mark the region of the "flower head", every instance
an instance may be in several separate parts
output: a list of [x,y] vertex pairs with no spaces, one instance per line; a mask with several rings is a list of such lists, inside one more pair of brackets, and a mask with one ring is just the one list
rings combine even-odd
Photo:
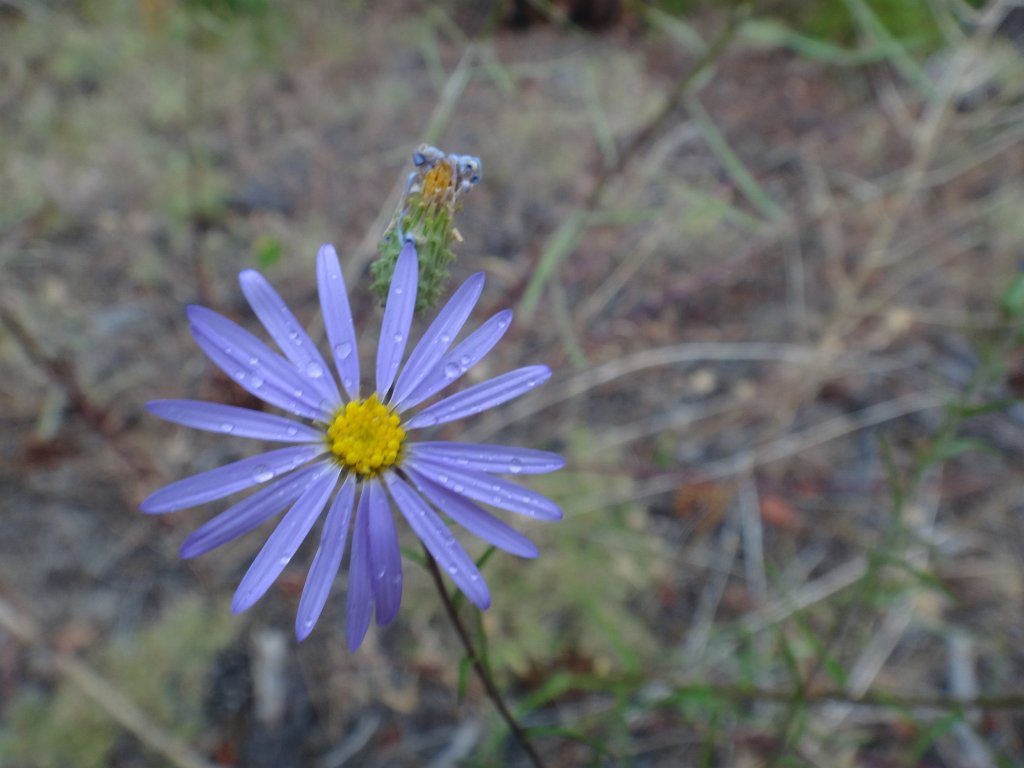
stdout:
[[438,512],[495,546],[528,559],[539,554],[531,541],[479,504],[543,520],[560,520],[562,512],[550,499],[499,476],[557,471],[565,462],[556,454],[524,448],[410,439],[420,430],[471,415],[513,399],[547,380],[551,370],[541,365],[522,367],[442,399],[413,414],[411,410],[461,377],[495,345],[510,325],[511,311],[499,312],[452,347],[481,293],[485,277],[480,272],[466,280],[439,313],[402,365],[416,300],[418,263],[415,245],[406,242],[398,258],[386,303],[377,354],[374,392],[363,398],[360,393],[360,364],[351,312],[337,255],[330,245],[321,247],[317,260],[318,287],[325,327],[341,389],[324,358],[276,292],[260,274],[249,269],[240,274],[241,289],[283,356],[228,319],[199,305],[187,309],[193,336],[208,357],[250,393],[298,419],[231,406],[190,400],[158,400],[146,405],[151,412],[169,421],[205,430],[283,443],[288,445],[171,483],[150,495],[140,506],[145,513],[165,513],[196,506],[256,486],[264,486],[202,525],[183,542],[180,554],[187,559],[209,551],[252,530],[287,509],[239,585],[231,606],[238,613],[256,603],[288,564],[326,507],[327,512],[297,612],[296,633],[300,640],[308,636],[320,616],[341,563],[352,527],[347,600],[347,640],[352,651],[361,644],[374,611],[378,625],[389,623],[398,612],[402,593],[402,566],[392,507],[396,507],[428,551],[472,602],[485,610],[491,599],[482,575]]

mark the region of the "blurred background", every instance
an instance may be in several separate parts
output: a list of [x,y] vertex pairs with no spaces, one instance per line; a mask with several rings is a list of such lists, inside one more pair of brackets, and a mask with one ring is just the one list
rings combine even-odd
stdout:
[[421,140],[483,158],[484,181],[464,198],[455,279],[483,268],[489,278],[475,323],[503,306],[516,309],[514,328],[473,375],[480,379],[531,362],[551,365],[555,377],[532,395],[443,433],[448,438],[506,442],[563,452],[568,468],[529,483],[563,505],[566,520],[552,526],[511,519],[539,544],[542,557],[529,563],[498,552],[485,564],[494,607],[467,619],[513,705],[549,766],[1012,766],[1024,764],[1024,407],[1024,281],[1024,7],[1010,0],[764,0],[402,2],[230,0],[0,0],[0,766],[486,766],[527,764],[469,673],[426,571],[409,559],[400,617],[350,655],[343,640],[344,573],[313,636],[297,646],[291,626],[312,552],[303,548],[268,595],[243,616],[231,616],[229,599],[267,530],[193,561],[178,560],[180,541],[224,504],[155,518],[138,513],[138,502],[161,484],[252,454],[258,445],[167,425],[142,411],[147,399],[184,397],[253,405],[190,341],[183,307],[202,302],[258,331],[235,280],[240,269],[258,267],[319,339],[314,260],[318,245],[332,241],[341,254],[361,338],[374,338],[380,314],[367,271]]

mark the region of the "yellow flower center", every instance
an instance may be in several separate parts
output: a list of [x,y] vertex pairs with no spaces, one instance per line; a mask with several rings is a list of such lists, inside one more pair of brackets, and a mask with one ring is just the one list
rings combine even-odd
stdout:
[[406,435],[398,415],[379,402],[377,395],[373,394],[365,400],[350,402],[338,410],[327,430],[326,438],[328,445],[340,464],[364,477],[374,477],[397,462]]
[[422,185],[422,195],[426,200],[439,203],[444,200],[452,187],[453,179],[451,166],[449,162],[443,161],[437,164],[426,173]]

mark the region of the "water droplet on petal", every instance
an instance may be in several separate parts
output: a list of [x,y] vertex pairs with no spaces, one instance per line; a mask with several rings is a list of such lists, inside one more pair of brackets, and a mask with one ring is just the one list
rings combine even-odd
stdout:
[[258,389],[262,387],[264,380],[254,374],[250,379],[250,386],[254,389]]
[[260,361],[259,362],[259,358],[255,356],[251,356],[249,359],[249,365],[254,366],[258,365]]
[[293,437],[297,435],[299,430],[296,426],[289,426],[286,430],[287,436]]
[[324,372],[323,367],[317,362],[311,361],[307,363],[305,370],[307,376],[312,379],[318,379],[323,376]]
[[463,355],[459,360],[459,364],[463,371],[469,368],[472,362],[471,358],[467,355]]
[[442,333],[439,338],[441,343],[446,345],[450,342],[451,338],[450,334],[446,333]]
[[449,379],[453,379],[458,376],[461,372],[459,365],[454,362],[450,362],[445,365],[444,370],[445,376]]
[[457,567],[453,565],[448,565],[447,570],[450,575],[454,576],[458,573],[458,569]]
[[513,458],[510,463],[509,469],[512,474],[517,474],[521,473],[523,468],[522,461],[518,458]]
[[399,333],[396,333],[393,338],[394,342],[394,343],[399,344],[403,342],[404,338],[403,334]]
[[262,483],[269,481],[274,477],[274,472],[265,465],[257,465],[253,471],[252,478],[255,482]]
[[345,360],[353,353],[353,346],[351,342],[342,342],[335,346],[334,350],[336,357],[340,360]]
[[284,556],[279,559],[279,565],[283,567],[288,565],[289,561],[290,561],[290,557],[286,556]]
[[455,492],[460,494],[464,492],[465,488],[462,484],[455,484],[452,489]]
[[245,372],[241,370],[238,370],[233,373],[233,376],[237,382],[242,382],[245,380],[246,376]]
[[234,425],[226,422],[220,425],[220,430],[224,433],[231,434],[234,430]]

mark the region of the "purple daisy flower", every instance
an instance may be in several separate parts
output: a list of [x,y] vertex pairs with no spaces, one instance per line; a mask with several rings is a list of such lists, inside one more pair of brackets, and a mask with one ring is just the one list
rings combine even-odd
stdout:
[[240,582],[231,606],[236,614],[256,603],[285,568],[324,509],[328,509],[319,544],[302,593],[296,620],[296,637],[305,639],[319,618],[344,555],[351,523],[352,533],[347,600],[347,641],[353,651],[361,644],[375,609],[377,624],[388,624],[398,612],[402,593],[402,564],[391,505],[395,505],[436,561],[475,605],[486,610],[491,598],[480,572],[437,511],[495,546],[520,557],[535,558],[539,552],[529,539],[483,508],[479,503],[542,520],[560,520],[562,511],[549,498],[495,475],[543,473],[561,469],[565,460],[550,452],[496,445],[410,440],[409,433],[481,412],[519,396],[550,378],[550,369],[542,365],[519,368],[444,398],[412,415],[409,411],[460,378],[495,345],[509,327],[512,311],[498,312],[458,344],[451,347],[483,291],[484,275],[479,272],[465,281],[440,311],[402,366],[416,298],[418,265],[415,247],[407,242],[399,255],[386,304],[377,355],[374,393],[360,396],[360,365],[353,322],[338,257],[332,245],[322,246],[317,257],[317,279],[325,327],[341,385],[340,390],[320,352],[271,285],[253,269],[239,274],[243,293],[283,356],[228,319],[202,306],[188,307],[192,335],[209,358],[250,393],[304,421],[231,406],[190,400],[158,400],[146,407],[160,418],[199,429],[291,444],[166,485],[141,502],[142,512],[160,514],[196,506],[260,484],[264,487],[217,515],[190,535],[181,545],[181,557],[192,558],[241,536],[288,509]]

